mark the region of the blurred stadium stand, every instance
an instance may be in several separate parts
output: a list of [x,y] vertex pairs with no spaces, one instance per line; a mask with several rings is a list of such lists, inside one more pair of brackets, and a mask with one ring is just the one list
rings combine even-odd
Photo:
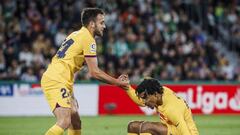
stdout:
[[[52,57],[68,34],[81,28],[80,19],[81,10],[85,7],[98,7],[103,8],[106,12],[106,22],[107,28],[103,38],[97,38],[98,45],[99,63],[100,67],[110,74],[114,76],[124,73],[129,74],[131,81],[136,82],[144,76],[151,76],[163,80],[179,81],[184,80],[205,80],[213,81],[217,80],[240,81],[240,0],[132,0],[34,0],[0,0],[0,80],[8,80],[39,81],[43,72],[50,62]],[[77,75],[77,79],[91,80],[86,70]]]

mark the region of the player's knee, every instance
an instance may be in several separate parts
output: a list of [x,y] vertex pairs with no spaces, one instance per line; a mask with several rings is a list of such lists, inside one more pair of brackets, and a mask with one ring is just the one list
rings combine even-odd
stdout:
[[141,129],[141,133],[152,133],[152,123],[150,122],[144,122],[143,124],[142,122]]
[[151,122],[144,122],[141,127],[141,133],[151,133],[153,135],[157,134],[158,135],[162,135],[167,134],[167,128],[166,126],[159,123]]
[[70,126],[71,122],[71,110],[69,109],[63,108],[60,108],[56,109],[54,113],[56,116],[57,120],[57,124],[61,127],[65,129],[66,129]]
[[57,124],[64,129],[67,129],[71,124],[71,117],[65,117],[61,118],[57,120]]
[[158,128],[157,132],[163,134],[167,134],[168,129],[167,126],[163,125],[162,124],[161,128]]
[[128,128],[128,132],[131,133],[138,133],[140,126],[140,122],[138,121],[131,121],[130,123],[129,121]]

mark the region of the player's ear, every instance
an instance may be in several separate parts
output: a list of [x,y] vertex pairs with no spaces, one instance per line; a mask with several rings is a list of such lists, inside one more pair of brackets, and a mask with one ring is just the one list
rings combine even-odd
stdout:
[[90,21],[90,22],[89,24],[92,29],[93,27],[94,29],[95,25],[94,21]]

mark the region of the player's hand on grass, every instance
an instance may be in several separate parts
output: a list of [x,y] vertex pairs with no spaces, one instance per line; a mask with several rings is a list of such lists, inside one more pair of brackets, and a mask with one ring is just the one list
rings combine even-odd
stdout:
[[129,90],[128,89],[130,85],[130,82],[128,76],[128,75],[123,74],[118,77],[119,83],[119,87],[120,87],[125,90]]

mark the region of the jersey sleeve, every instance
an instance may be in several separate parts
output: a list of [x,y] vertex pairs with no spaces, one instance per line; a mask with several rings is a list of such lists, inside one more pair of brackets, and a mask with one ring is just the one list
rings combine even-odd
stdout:
[[97,48],[95,40],[86,39],[85,41],[86,41],[83,45],[83,53],[85,57],[96,57]]
[[128,96],[133,100],[131,101],[133,101],[138,105],[144,107],[145,105],[142,99],[137,96],[135,92],[135,89],[134,89],[130,86],[128,90],[127,91]]
[[178,111],[171,109],[173,110],[168,110],[167,112],[167,116],[170,121],[175,125],[178,131],[181,135],[191,135],[191,134],[188,128],[186,121],[184,119],[183,115],[178,113],[182,113]]
[[191,135],[199,135],[199,133],[195,123],[192,117],[192,114],[190,109],[189,108],[186,112],[185,110],[185,116],[184,114],[185,118],[184,118],[186,122],[191,133]]

